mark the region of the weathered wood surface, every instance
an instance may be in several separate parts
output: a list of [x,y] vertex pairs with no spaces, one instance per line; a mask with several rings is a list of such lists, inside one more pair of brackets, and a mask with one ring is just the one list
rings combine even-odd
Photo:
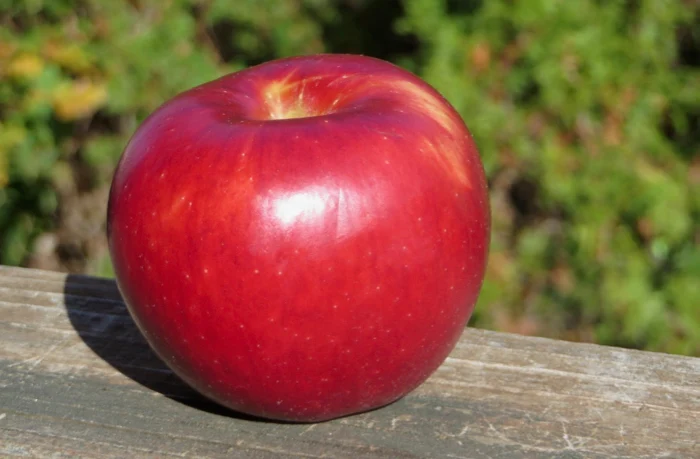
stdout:
[[423,386],[402,400],[380,410],[319,424],[303,425],[275,423],[246,418],[217,407],[194,394],[157,359],[140,336],[128,314],[113,281],[48,272],[0,267],[0,457],[237,457],[246,458],[311,457],[395,458],[410,457],[460,458],[555,457],[574,458],[621,457],[700,457],[700,359],[517,336],[469,329],[448,360]]

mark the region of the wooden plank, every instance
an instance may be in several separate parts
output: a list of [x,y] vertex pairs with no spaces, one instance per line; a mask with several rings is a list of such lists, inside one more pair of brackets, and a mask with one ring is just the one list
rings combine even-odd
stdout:
[[469,329],[444,365],[421,387],[402,400],[382,409],[325,423],[301,425],[265,422],[233,413],[208,402],[184,385],[150,350],[127,313],[113,281],[0,266],[0,456],[48,457],[56,454],[74,457],[358,457],[381,458],[422,457],[480,458],[495,457],[700,457],[700,359],[549,340]]

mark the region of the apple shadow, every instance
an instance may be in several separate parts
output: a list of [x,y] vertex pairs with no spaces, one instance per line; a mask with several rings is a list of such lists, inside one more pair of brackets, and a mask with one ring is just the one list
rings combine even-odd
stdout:
[[120,294],[115,281],[108,279],[71,274],[66,277],[63,290],[65,306],[70,323],[83,342],[98,356],[119,372],[142,386],[159,393],[172,400],[192,408],[214,414],[247,421],[268,423],[276,422],[234,411],[216,403],[201,395],[184,382],[163,363],[147,342],[132,319]]

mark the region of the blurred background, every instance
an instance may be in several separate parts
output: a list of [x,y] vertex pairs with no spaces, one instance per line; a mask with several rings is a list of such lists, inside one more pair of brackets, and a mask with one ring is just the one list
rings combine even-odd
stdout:
[[472,325],[496,330],[700,356],[700,2],[694,0],[217,0],[0,0],[0,264],[112,276],[105,238],[106,200],[112,172],[130,135],[150,112],[176,93],[229,72],[278,57],[323,52],[360,53],[389,60],[418,74],[442,92],[464,117],[480,148],[490,184],[493,218],[492,247],[487,277]]

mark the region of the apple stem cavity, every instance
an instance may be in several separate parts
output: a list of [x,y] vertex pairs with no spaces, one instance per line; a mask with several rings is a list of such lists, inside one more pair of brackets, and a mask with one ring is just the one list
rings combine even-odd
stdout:
[[294,75],[290,74],[285,80],[272,82],[265,88],[264,95],[269,115],[269,119],[274,120],[278,120],[308,118],[326,114],[328,113],[313,106],[310,101],[305,98],[304,92],[306,84],[306,80],[289,83],[289,79]]

